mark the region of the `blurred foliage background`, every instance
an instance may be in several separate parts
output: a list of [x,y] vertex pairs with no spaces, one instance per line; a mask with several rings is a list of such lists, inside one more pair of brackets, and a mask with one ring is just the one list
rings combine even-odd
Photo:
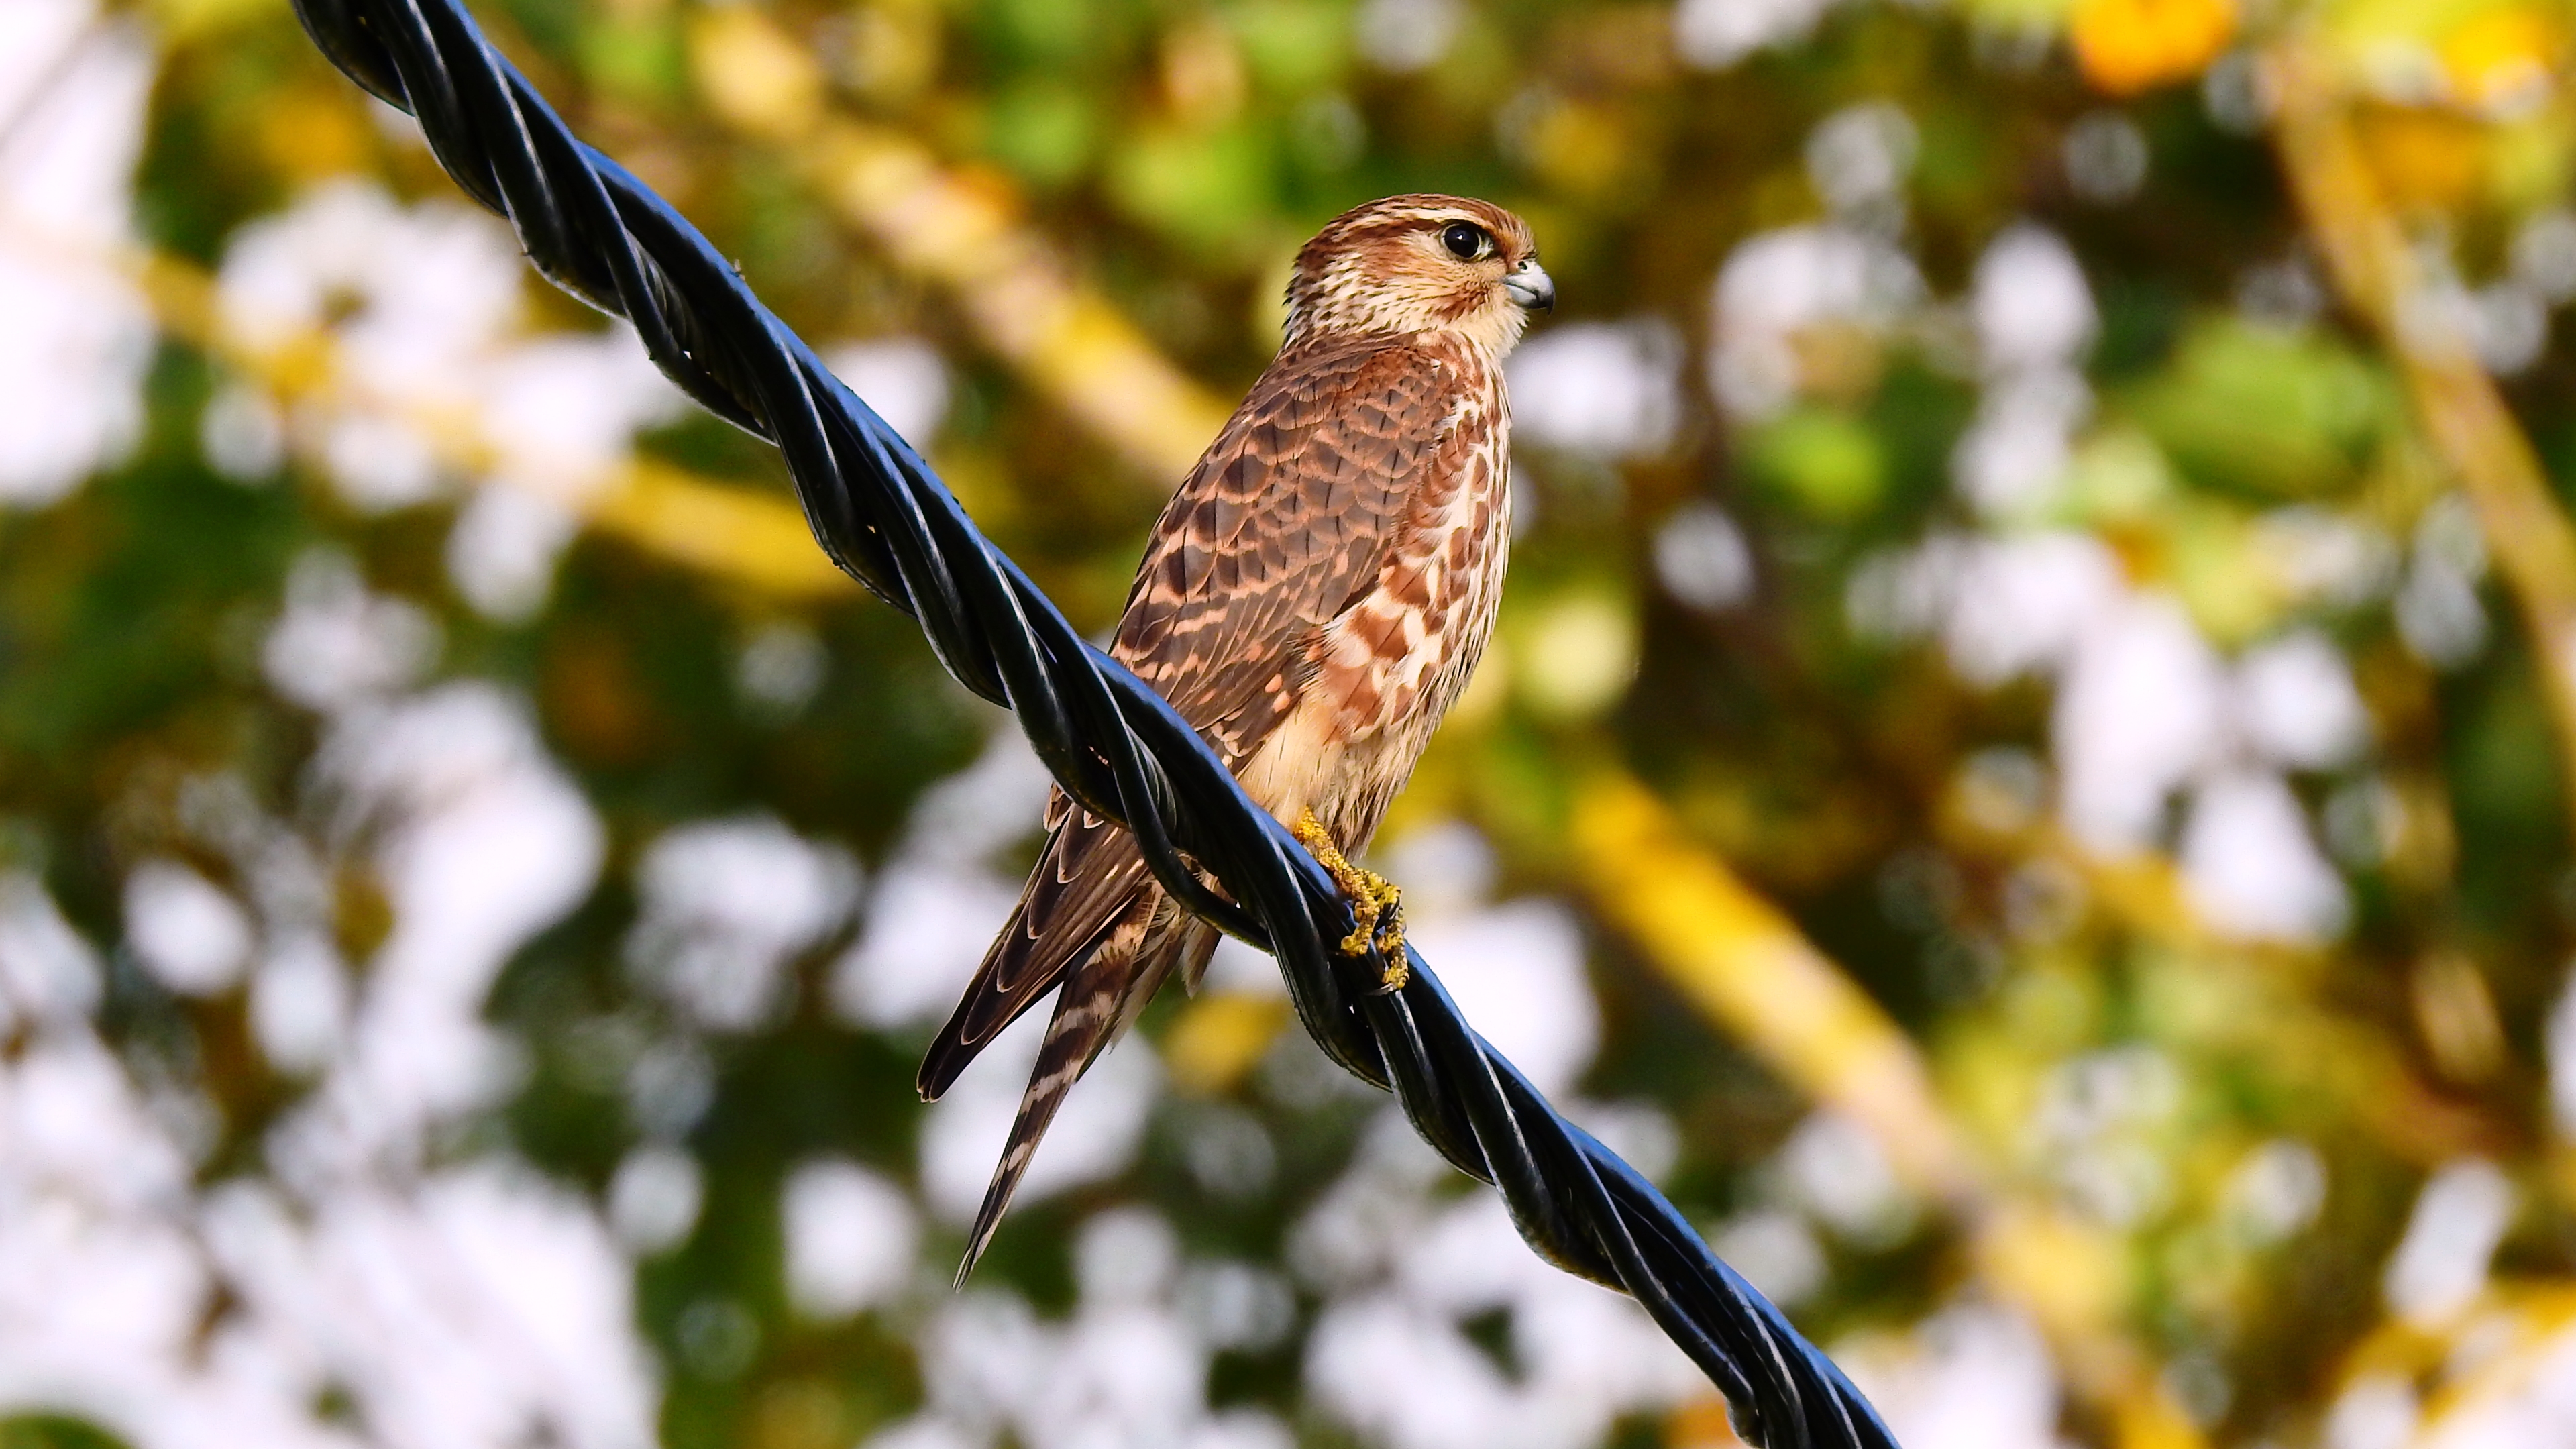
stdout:
[[[1480,1027],[1641,1168],[1862,1381],[1908,1446],[2537,1446],[2576,1443],[2576,868],[2576,352],[2556,329],[2576,286],[2576,9],[2558,0],[483,0],[478,16],[572,122],[696,219],[1086,630],[1111,624],[1149,518],[1274,346],[1289,255],[1326,216],[1401,189],[1483,194],[1531,218],[1564,303],[1513,359],[1521,530],[1497,647],[1380,839],[1429,958]],[[1694,1446],[1732,1443],[1722,1409],[1630,1306],[1529,1259],[1501,1215],[1296,1033],[1267,961],[1236,947],[1087,1080],[973,1286],[945,1282],[1034,1044],[1007,1046],[935,1109],[914,1103],[910,1069],[1026,868],[1044,782],[1007,722],[947,682],[910,626],[821,563],[767,450],[680,405],[631,340],[528,275],[505,228],[466,207],[402,119],[329,70],[279,0],[4,0],[0,45],[0,1395],[0,1444],[524,1446]]]

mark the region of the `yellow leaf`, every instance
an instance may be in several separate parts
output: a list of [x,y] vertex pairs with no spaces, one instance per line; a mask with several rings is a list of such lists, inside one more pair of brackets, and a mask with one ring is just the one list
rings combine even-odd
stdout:
[[2451,31],[2437,48],[2440,60],[2453,91],[2464,104],[2493,115],[2526,111],[2546,98],[2561,40],[2557,28],[2547,17],[2524,7],[2489,10]]
[[1290,1019],[1290,1005],[1284,998],[1230,991],[1212,992],[1195,1000],[1173,1023],[1160,1044],[1166,1066],[1177,1088],[1194,1095],[1215,1095],[1229,1090],[1260,1058]]
[[2070,39],[2082,72],[2096,88],[2114,95],[2131,95],[2158,85],[2193,78],[2221,53],[2235,32],[2236,15],[2230,0],[2079,0],[2069,17]]
[[702,89],[717,112],[739,128],[773,140],[792,140],[812,129],[821,118],[825,77],[812,56],[768,19],[743,7],[704,12],[693,28],[693,60]]

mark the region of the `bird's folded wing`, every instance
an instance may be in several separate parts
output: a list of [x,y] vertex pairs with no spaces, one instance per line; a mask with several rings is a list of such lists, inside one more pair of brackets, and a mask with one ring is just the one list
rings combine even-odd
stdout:
[[[1284,353],[1257,384],[1157,521],[1110,652],[1151,685],[1238,768],[1294,707],[1314,668],[1311,648],[1321,629],[1374,583],[1424,470],[1438,454],[1455,411],[1447,394],[1456,385],[1433,356],[1381,337]],[[1068,805],[1059,794],[1049,802],[1050,839],[1019,904],[921,1066],[923,1095],[937,1096],[989,1040],[1045,995],[1113,930],[1153,884],[1128,833]]]
[[1246,759],[1291,710],[1314,667],[1310,652],[1320,630],[1377,580],[1384,557],[1449,429],[1455,382],[1426,351],[1378,338],[1284,354],[1260,380],[1157,522],[1110,652],[1148,682],[1233,762]]

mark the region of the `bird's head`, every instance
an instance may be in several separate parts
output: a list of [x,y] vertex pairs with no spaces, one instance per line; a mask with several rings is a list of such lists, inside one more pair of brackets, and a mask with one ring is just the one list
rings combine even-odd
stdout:
[[1298,254],[1287,297],[1286,344],[1292,346],[1312,338],[1342,334],[1449,332],[1474,340],[1499,357],[1516,342],[1531,313],[1553,308],[1553,282],[1539,265],[1529,228],[1517,215],[1484,201],[1436,194],[1408,194],[1366,203],[1330,221]]

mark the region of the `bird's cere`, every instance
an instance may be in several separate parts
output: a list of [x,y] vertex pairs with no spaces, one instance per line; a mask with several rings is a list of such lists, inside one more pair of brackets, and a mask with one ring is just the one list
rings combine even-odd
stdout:
[[1553,281],[1533,257],[1523,261],[1505,278],[1504,287],[1514,300],[1527,309],[1539,312],[1553,311],[1556,293]]

